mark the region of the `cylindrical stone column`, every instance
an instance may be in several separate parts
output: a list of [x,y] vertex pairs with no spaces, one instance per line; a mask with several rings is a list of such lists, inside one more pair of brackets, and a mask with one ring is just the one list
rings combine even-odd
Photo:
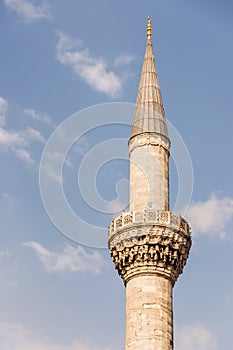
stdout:
[[130,159],[130,211],[138,210],[142,210],[150,205],[153,209],[162,210],[169,210],[169,149],[170,145],[168,140],[164,140],[157,135],[145,133],[136,136],[131,139],[129,143]]
[[179,275],[182,273],[188,257],[191,244],[191,238],[188,224],[180,215],[167,211],[147,209],[142,211],[138,211],[124,212],[119,216],[113,220],[109,228],[109,236],[108,243],[112,259],[119,274],[122,278],[126,287],[126,337],[125,350],[173,350],[173,320],[172,297],[172,289]]
[[138,275],[129,280],[126,286],[126,341],[125,350],[173,350],[173,322],[172,299],[172,285],[169,279],[155,275],[142,276]]

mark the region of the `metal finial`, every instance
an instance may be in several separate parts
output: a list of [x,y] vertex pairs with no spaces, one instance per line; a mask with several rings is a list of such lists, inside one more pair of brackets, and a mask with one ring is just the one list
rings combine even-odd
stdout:
[[150,39],[152,35],[152,30],[151,19],[148,15],[147,30],[147,38]]

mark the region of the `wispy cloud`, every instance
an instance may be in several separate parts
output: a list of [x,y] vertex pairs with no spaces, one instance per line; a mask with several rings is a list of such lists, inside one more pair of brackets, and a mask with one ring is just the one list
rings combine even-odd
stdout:
[[35,140],[41,143],[45,143],[45,140],[41,133],[41,132],[30,127],[27,128],[27,129],[21,132],[24,136],[26,140]]
[[121,92],[123,83],[123,79],[112,70],[109,67],[109,65],[104,58],[96,58],[92,55],[88,49],[84,47],[81,41],[72,39],[69,35],[59,32],[59,39],[56,47],[58,60],[63,64],[70,66],[74,72],[96,91],[104,93],[110,97],[114,97],[118,96]]
[[22,147],[28,147],[33,140],[41,142],[39,143],[44,143],[45,141],[43,137],[40,132],[32,128],[28,127],[27,129],[18,131],[7,130],[6,128],[1,128],[0,126],[0,150],[3,151],[10,151],[14,153],[18,158],[28,163],[32,164],[35,162],[34,161],[31,156],[29,151]]
[[209,199],[205,201],[192,203],[187,214],[187,219],[189,220],[192,230],[194,236],[204,235],[202,234],[211,235],[220,238],[225,238],[229,235],[228,228],[229,224],[233,222],[233,199],[229,197],[222,197],[212,194]]
[[48,124],[51,125],[55,126],[50,117],[46,114],[39,113],[35,111],[35,110],[31,108],[26,108],[28,109],[24,109],[24,114],[33,120],[35,120],[43,122]]
[[30,153],[31,152],[29,152],[24,149],[16,149],[15,152],[17,157],[25,162],[29,164],[34,164],[35,162]]
[[62,252],[52,252],[39,243],[34,241],[30,242],[23,243],[24,246],[31,248],[35,251],[39,259],[43,264],[48,272],[64,271],[79,272],[86,272],[88,271],[96,274],[100,273],[102,269],[106,264],[106,263],[102,256],[97,252],[93,252],[92,254],[88,254],[80,245],[75,248],[70,245],[65,246]]
[[8,103],[7,100],[0,96],[0,127],[5,125],[6,121],[6,115],[8,107]]
[[21,133],[22,132],[11,131],[1,128],[0,129],[0,145],[7,148],[9,147],[13,147],[18,146],[25,145],[25,140]]
[[65,350],[110,350],[110,348],[97,347],[99,345],[94,345],[86,342],[82,342],[78,341],[71,344],[64,344],[64,345],[56,343],[56,344],[48,340],[48,336],[44,336],[39,332],[34,332],[26,327],[20,323],[0,323],[0,348],[3,350]]
[[63,164],[63,163],[70,168],[72,168],[73,164],[71,158],[67,156],[60,152],[51,152],[47,151],[46,154],[46,158],[43,162],[43,171],[45,171],[47,176],[55,181],[60,183],[65,181],[65,179],[62,173],[62,168],[61,164]]
[[26,128],[26,129],[18,131],[8,130],[5,128],[0,128],[0,146],[7,148],[15,148],[19,146],[28,146],[31,140],[35,140],[44,143],[45,141],[43,137],[40,132],[30,127]]
[[20,159],[27,163],[31,164],[35,163],[31,156],[29,151],[27,149],[31,144],[31,142],[36,141],[44,144],[45,140],[40,132],[30,127],[22,130],[11,130],[7,129],[6,124],[6,114],[9,103],[4,98],[0,97],[0,120],[2,121],[2,125],[0,122],[0,151],[5,152],[11,151],[13,153]]
[[78,139],[78,140],[74,145],[74,149],[75,153],[81,156],[82,156],[87,153],[87,150],[89,146],[87,139],[85,136],[83,136]]
[[205,326],[201,325],[191,325],[185,327],[181,329],[177,329],[176,338],[176,348],[180,350],[216,350],[218,349],[217,344],[217,342],[214,336]]
[[133,55],[127,54],[123,54],[119,56],[115,59],[114,64],[116,66],[128,65],[128,64],[132,62],[135,58]]
[[52,19],[52,15],[49,8],[48,2],[44,0],[45,1],[39,1],[40,5],[35,5],[35,1],[33,0],[4,0],[5,4],[10,11],[12,11],[16,12],[25,23],[32,23],[39,20],[50,20]]

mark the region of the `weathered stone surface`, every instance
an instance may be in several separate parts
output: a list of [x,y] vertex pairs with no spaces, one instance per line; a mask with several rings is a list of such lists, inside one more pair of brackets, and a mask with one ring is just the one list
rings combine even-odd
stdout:
[[173,321],[172,298],[172,288],[180,274],[181,274],[186,263],[191,245],[191,239],[189,225],[180,215],[168,211],[149,209],[125,212],[113,220],[109,228],[109,235],[108,242],[111,255],[115,267],[125,283],[126,289],[126,350],[173,350]]
[[129,350],[141,349],[146,350],[173,350],[173,334],[172,293],[172,284],[168,279],[155,275],[139,275],[128,282],[126,286],[126,349]]
[[125,284],[133,277],[140,275],[151,275],[155,274],[159,276],[169,279],[173,286],[179,275],[181,274],[186,263],[191,245],[191,239],[187,222],[178,215],[167,211],[144,210],[135,212],[123,213],[112,222],[109,229],[109,245],[110,251],[115,267],[122,278]]
[[148,38],[137,99],[131,137],[129,141],[130,169],[130,212],[124,212],[113,220],[109,228],[108,244],[113,262],[126,287],[126,350],[173,350],[173,343],[172,288],[178,277],[182,273],[188,257],[191,244],[191,237],[188,223],[179,215],[169,211],[169,165],[170,143],[168,136],[166,121],[151,42],[151,20],[148,18],[147,34]]
[[155,134],[143,133],[130,139],[129,145],[130,161],[130,210],[143,210],[149,203],[153,203],[154,208],[164,210],[169,210],[169,173],[168,164],[170,143],[169,140],[161,136]]

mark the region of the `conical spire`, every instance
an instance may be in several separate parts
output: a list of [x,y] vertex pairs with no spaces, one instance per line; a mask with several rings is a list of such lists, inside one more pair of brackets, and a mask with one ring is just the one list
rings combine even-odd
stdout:
[[156,68],[155,63],[151,39],[152,34],[151,21],[150,17],[148,17],[147,30],[147,41],[146,48],[142,70],[137,99],[132,130],[131,138],[139,134],[147,132],[159,134],[168,138],[167,128],[164,110]]

